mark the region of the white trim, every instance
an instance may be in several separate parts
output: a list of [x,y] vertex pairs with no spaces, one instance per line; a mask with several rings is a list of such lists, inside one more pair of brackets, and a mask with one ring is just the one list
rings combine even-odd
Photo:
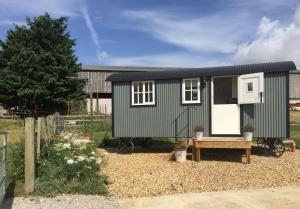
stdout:
[[[200,78],[184,78],[186,79],[182,79],[182,104],[194,104],[201,103],[201,99],[200,82]],[[197,92],[198,96],[197,100],[186,101],[185,98],[186,93],[185,88],[185,81],[187,80],[197,80]],[[191,87],[191,91],[193,91],[192,89],[192,85]],[[191,98],[192,100],[192,96],[191,94]]]
[[[148,80],[146,81],[132,81],[131,84],[131,105],[134,106],[152,105],[155,105],[155,81],[153,80]],[[142,103],[134,103],[134,93],[135,95],[134,88],[134,83],[142,83],[142,90],[141,92],[137,91],[139,92],[137,93],[142,93]],[[152,102],[146,102],[145,100],[146,94],[145,87],[145,83],[149,83],[147,82],[152,82],[152,91],[150,93],[152,93]],[[149,94],[149,87],[148,88],[147,94],[148,92]],[[139,99],[139,96],[138,97]]]

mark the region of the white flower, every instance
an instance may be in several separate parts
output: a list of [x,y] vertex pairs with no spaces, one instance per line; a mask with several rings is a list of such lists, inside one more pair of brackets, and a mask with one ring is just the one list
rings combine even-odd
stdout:
[[82,161],[85,160],[85,157],[81,156],[78,156],[78,161]]
[[95,152],[93,151],[90,153],[93,155],[95,155]]
[[76,145],[80,145],[81,144],[81,140],[76,139],[76,140],[73,141],[73,144]]
[[80,150],[86,149],[86,146],[84,145],[82,146],[80,146]]
[[93,156],[90,156],[89,158],[90,160],[94,160],[97,159]]
[[71,147],[70,143],[66,143],[62,145],[62,148],[65,149],[70,149]]
[[67,162],[67,164],[71,165],[74,164],[74,160],[72,159],[68,159]]
[[101,164],[102,160],[102,159],[98,157],[96,160],[96,164]]

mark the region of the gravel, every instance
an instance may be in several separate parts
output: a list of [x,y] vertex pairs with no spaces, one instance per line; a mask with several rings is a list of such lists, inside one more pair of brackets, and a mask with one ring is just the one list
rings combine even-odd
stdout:
[[[273,187],[292,185],[300,185],[300,153],[298,149],[295,153],[287,152],[279,158],[254,155],[251,156],[251,164],[240,163],[241,155],[240,151],[230,150],[226,150],[224,153],[215,151],[213,156],[206,152],[203,160],[198,163],[189,160],[183,163],[177,163],[169,160],[169,153],[145,153],[141,152],[128,155],[124,155],[113,152],[109,153],[107,165],[102,169],[103,174],[107,175],[111,183],[108,191],[117,198],[129,198],[159,196],[170,194],[174,194],[190,192],[218,191]],[[242,161],[245,162],[245,156]],[[229,156],[233,158],[226,158]]]
[[1,208],[6,209],[120,209],[118,202],[113,198],[105,197],[101,196],[83,195],[61,195],[53,198],[33,197],[17,197],[12,200],[12,199],[7,200]]

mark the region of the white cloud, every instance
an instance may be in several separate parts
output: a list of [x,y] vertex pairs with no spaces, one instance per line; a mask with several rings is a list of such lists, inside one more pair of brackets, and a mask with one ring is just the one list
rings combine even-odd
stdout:
[[16,25],[23,25],[26,23],[24,22],[11,20],[9,19],[4,19],[0,20],[0,25],[6,25],[10,26],[15,24]]
[[1,16],[11,17],[20,16],[22,17],[27,15],[32,16],[37,16],[42,14],[47,11],[47,12],[56,17],[61,16],[67,16],[72,17],[80,15],[80,7],[84,4],[83,0],[25,0],[27,1],[21,0],[0,0],[0,12]]
[[248,43],[244,43],[240,45],[238,49],[233,58],[233,63],[237,63],[239,64],[243,63],[266,62],[274,61],[291,60],[295,62],[298,67],[300,67],[300,7],[298,7],[295,12],[293,22],[286,26],[280,24],[278,20],[273,21],[266,17],[262,18],[258,27],[255,39]]
[[153,66],[160,67],[158,66],[165,67],[203,67],[208,66],[225,65],[230,64],[221,58],[212,58],[208,59],[196,54],[186,53],[165,53],[163,54],[157,54],[140,56],[126,57],[110,57],[106,60],[104,64],[108,65],[119,66]]
[[102,50],[101,49],[101,45],[98,36],[98,34],[90,17],[88,9],[85,5],[82,9],[82,14],[85,20],[87,26],[90,33],[91,38],[93,42],[96,47],[97,55],[97,59],[98,57],[99,62],[101,62],[108,57],[108,53]]
[[[230,53],[235,51],[244,34],[252,28],[248,24],[252,20],[247,18],[247,14],[237,14],[239,13],[231,14],[222,13],[193,18],[180,17],[180,14],[173,15],[167,12],[149,10],[143,11],[134,11],[125,11],[123,15],[129,20],[134,21],[132,25],[132,29],[145,31],[150,34],[155,38],[161,41],[175,45],[190,51],[201,52],[212,52]],[[248,23],[247,28],[243,25]],[[235,20],[239,18],[239,22]]]
[[104,51],[101,50],[101,47],[97,32],[90,17],[88,9],[86,0],[25,0],[0,0],[0,25],[12,25],[13,23],[18,24],[24,24],[24,22],[17,21],[14,19],[20,19],[24,20],[25,15],[30,17],[42,15],[47,11],[51,16],[56,17],[65,16],[73,18],[79,18],[83,17],[90,33],[91,38],[96,48],[96,56],[100,61],[108,57],[108,54]]

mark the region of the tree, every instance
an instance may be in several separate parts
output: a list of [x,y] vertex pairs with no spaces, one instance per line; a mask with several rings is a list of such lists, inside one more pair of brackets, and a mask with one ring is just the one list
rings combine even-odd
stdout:
[[45,15],[31,19],[27,18],[27,24],[22,26],[15,25],[14,28],[8,31],[5,41],[0,40],[0,102],[7,108],[18,106],[34,111],[46,111],[51,112],[65,107],[68,101],[75,100],[83,100],[85,96],[83,89],[85,81],[77,78],[79,72],[82,64],[78,64],[78,59],[74,54],[75,40],[71,39],[67,27],[67,17],[61,17],[53,20],[47,12]]

